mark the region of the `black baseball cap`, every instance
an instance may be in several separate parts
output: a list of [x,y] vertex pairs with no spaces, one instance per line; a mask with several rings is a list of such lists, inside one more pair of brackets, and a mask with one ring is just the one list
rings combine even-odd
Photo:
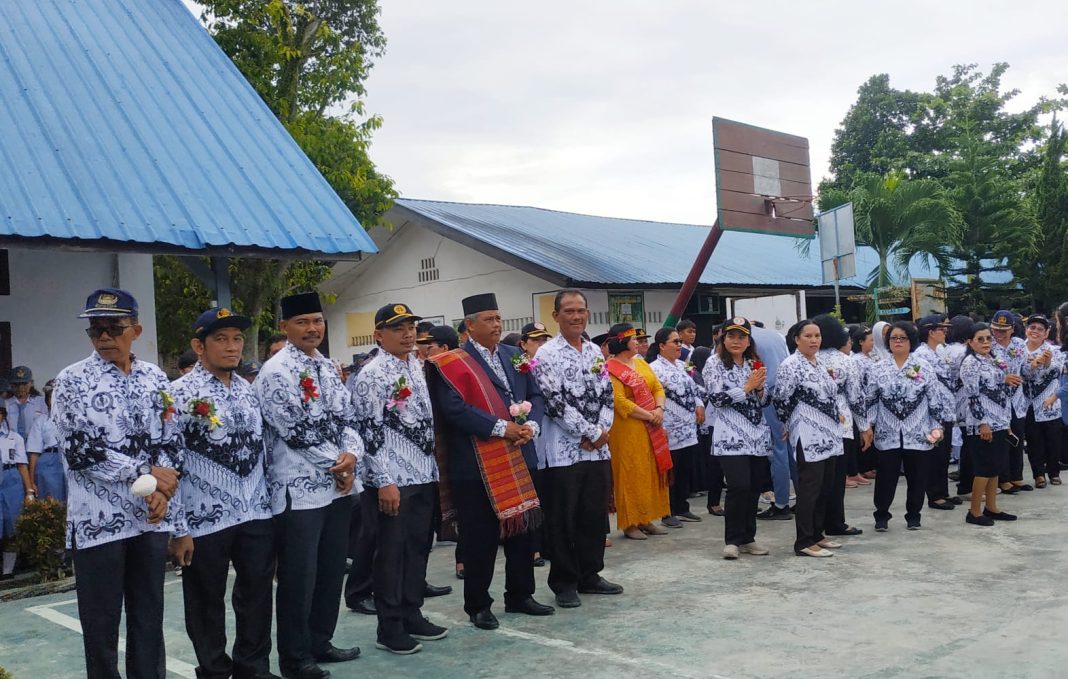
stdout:
[[396,303],[394,304],[388,304],[382,307],[376,312],[375,319],[375,328],[379,329],[396,325],[406,321],[421,321],[422,317],[415,315],[407,304]]
[[251,326],[251,318],[235,314],[227,308],[214,307],[203,312],[193,325],[193,335],[198,339],[202,340],[214,331],[219,329],[232,327],[243,331]]

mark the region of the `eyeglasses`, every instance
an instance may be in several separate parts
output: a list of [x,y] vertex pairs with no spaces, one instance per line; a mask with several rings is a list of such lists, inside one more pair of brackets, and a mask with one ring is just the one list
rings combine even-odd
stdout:
[[98,339],[105,333],[112,338],[117,338],[123,335],[127,329],[133,326],[126,324],[109,324],[107,325],[93,326],[85,329],[86,334],[92,339]]
[[990,336],[980,336],[973,338],[975,342],[985,343],[993,342],[993,338]]
[[908,336],[891,336],[888,338],[890,342],[908,342]]
[[667,343],[678,345],[681,345],[681,339],[677,339],[668,340]]

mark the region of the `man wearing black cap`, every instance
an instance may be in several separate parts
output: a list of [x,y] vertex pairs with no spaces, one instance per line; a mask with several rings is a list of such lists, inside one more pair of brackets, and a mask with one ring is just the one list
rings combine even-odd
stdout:
[[1012,418],[1010,424],[1010,443],[1008,460],[999,477],[999,485],[1003,492],[1009,494],[1033,490],[1033,486],[1023,483],[1024,422],[1028,406],[1023,391],[1023,379],[1021,375],[1026,354],[1026,348],[1024,340],[1013,335],[1013,331],[1017,318],[1014,312],[1007,310],[999,310],[991,317],[990,328],[994,339],[992,354],[1006,363],[1005,382],[1009,387],[1012,407]]
[[131,346],[141,333],[136,299],[126,290],[107,288],[92,292],[80,317],[89,319],[88,335],[95,350],[89,357],[62,370],[55,379],[53,421],[59,433],[68,471],[67,546],[73,550],[79,609],[88,677],[118,677],[118,627],[124,604],[126,613],[126,674],[131,677],[162,676],[165,654],[163,644],[163,580],[170,532],[185,533],[181,502],[169,503],[177,491],[182,442],[169,382],[163,370],[132,355]]
[[349,661],[359,656],[359,648],[341,649],[330,644],[338,617],[344,569],[357,457],[363,454],[363,443],[351,424],[354,414],[351,399],[333,363],[317,350],[324,337],[325,325],[318,293],[304,293],[281,299],[281,331],[287,335],[287,344],[264,364],[253,386],[267,426],[265,432],[270,462],[268,478],[277,537],[278,588],[277,593],[279,663],[283,676],[310,679],[330,676],[317,663]]
[[[933,367],[938,379],[937,391],[944,404],[943,412],[952,415],[956,414],[957,378],[954,373],[960,366],[955,366],[945,344],[950,323],[945,315],[935,314],[920,318],[917,322],[920,344],[914,355],[926,361]],[[943,437],[928,454],[927,495],[929,507],[942,510],[951,510],[956,507],[949,494],[948,473],[952,444],[952,433],[955,421],[942,422]]]
[[458,348],[460,343],[458,333],[451,326],[434,326],[428,330],[423,338],[417,340],[417,344],[425,348],[425,358],[429,358],[454,349]]
[[1026,401],[1025,429],[1028,455],[1036,487],[1046,488],[1046,475],[1052,485],[1060,485],[1061,425],[1062,404],[1059,399],[1060,378],[1065,364],[1064,355],[1059,348],[1049,343],[1050,321],[1043,314],[1033,314],[1025,320],[1026,327],[1025,360],[1022,367],[1023,391]]
[[[173,396],[182,412],[180,420],[184,436],[183,481],[180,496],[185,509],[188,535],[175,539],[172,548],[182,565],[186,628],[198,660],[198,677],[268,677],[271,645],[272,593],[274,574],[274,537],[271,508],[265,480],[265,454],[260,406],[248,382],[233,373],[240,368],[246,330],[252,321],[225,308],[213,308],[203,312],[194,324],[191,347],[198,359],[191,371],[173,383]],[[236,634],[232,658],[226,651],[226,588],[231,564],[235,572],[233,608],[236,619]]]
[[516,348],[499,345],[502,322],[494,294],[484,294],[466,298],[462,302],[469,339],[460,350],[437,355],[427,362],[437,425],[443,436],[438,452],[445,477],[441,491],[442,512],[446,521],[451,519],[454,505],[463,541],[465,610],[476,627],[493,630],[499,623],[490,609],[493,600],[488,593],[499,543],[503,539],[506,560],[505,611],[547,616],[555,610],[535,601],[531,533],[541,522],[541,508],[529,471],[537,466],[533,439],[540,433],[543,399],[531,372],[521,372],[511,360],[519,353]]
[[376,312],[374,337],[382,351],[359,372],[352,389],[357,425],[368,450],[359,465],[359,473],[365,489],[361,495],[362,528],[374,536],[373,588],[378,619],[376,647],[403,655],[414,653],[422,649],[417,640],[437,640],[445,637],[448,629],[432,624],[420,614],[424,596],[427,561],[427,540],[431,527],[438,471],[434,454],[434,420],[422,367],[415,353],[416,339],[415,321],[420,320],[405,303],[388,304]]

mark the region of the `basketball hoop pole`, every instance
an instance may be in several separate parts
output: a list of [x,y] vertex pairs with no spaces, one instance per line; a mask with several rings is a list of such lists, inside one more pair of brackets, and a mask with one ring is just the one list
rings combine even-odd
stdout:
[[711,228],[707,237],[699,252],[683,285],[664,323],[664,327],[674,327],[685,309],[696,287],[701,275],[705,269],[723,233],[718,218]]

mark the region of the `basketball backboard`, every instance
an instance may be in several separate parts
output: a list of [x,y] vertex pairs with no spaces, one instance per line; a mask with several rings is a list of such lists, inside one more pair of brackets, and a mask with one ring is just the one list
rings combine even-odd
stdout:
[[812,191],[808,139],[716,117],[713,121],[718,221],[721,229],[758,232],[799,237],[813,237]]

